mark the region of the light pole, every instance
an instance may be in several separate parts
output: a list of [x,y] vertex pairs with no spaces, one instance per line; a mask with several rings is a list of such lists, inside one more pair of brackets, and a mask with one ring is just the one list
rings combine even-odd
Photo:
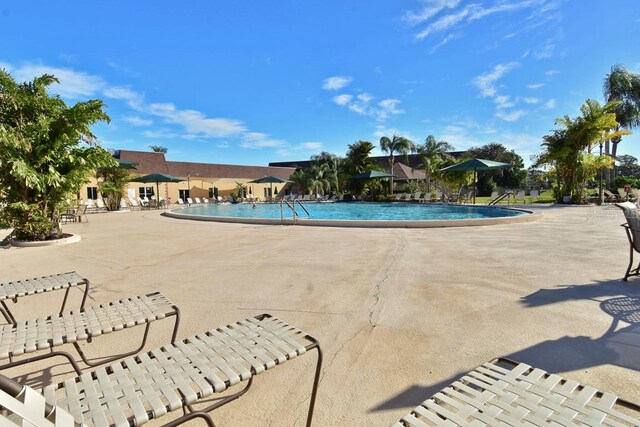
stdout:
[[[601,205],[603,204],[603,169],[601,166],[600,170],[599,179],[599,191],[598,204]],[[600,141],[599,146],[599,155],[602,156],[603,143],[604,142]]]

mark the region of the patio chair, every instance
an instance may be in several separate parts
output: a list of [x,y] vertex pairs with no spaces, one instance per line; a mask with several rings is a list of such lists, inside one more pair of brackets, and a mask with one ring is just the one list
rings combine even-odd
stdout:
[[551,374],[523,363],[518,363],[505,358],[499,358],[488,362],[468,373],[422,403],[391,427],[412,426],[439,426],[556,425],[597,425],[636,426],[640,425],[640,406],[624,400],[613,394],[599,391],[592,387],[583,385],[555,374]]
[[121,210],[126,210],[130,209],[130,206],[129,206],[124,198],[121,198],[119,204],[120,211]]
[[80,305],[80,309],[84,308],[90,284],[89,280],[76,272],[68,272],[33,278],[30,278],[8,282],[0,283],[0,311],[8,322],[15,325],[17,321],[5,301],[12,300],[15,304],[21,298],[32,295],[64,289],[65,293],[59,314],[63,313],[71,288],[84,286],[84,291],[82,300]]
[[95,202],[98,212],[104,212],[109,210],[103,199],[99,198],[95,200]]
[[[145,346],[151,322],[157,320],[172,316],[176,318],[171,342],[175,341],[180,319],[178,307],[158,292],[146,295],[127,298],[82,309],[27,321],[22,321],[0,327],[0,360],[8,359],[8,362],[0,367],[2,369],[18,366],[42,359],[59,356],[65,357],[77,373],[81,375],[81,370],[72,356],[66,351],[54,351],[54,348],[66,344],[72,344],[85,364],[94,367],[138,352]],[[113,356],[104,357],[98,362],[89,361],[79,345],[80,341],[90,341],[95,337],[138,325],[146,325],[141,345],[136,350]],[[50,352],[15,360],[17,356],[27,355],[41,350],[47,350]]]
[[607,189],[603,189],[603,192],[605,196],[605,202],[612,203],[614,203],[620,201],[620,200],[619,196],[613,193]]
[[629,201],[630,200],[633,198],[633,194],[631,191],[629,192],[626,191],[625,188],[617,188],[618,196],[619,196],[619,200]]
[[131,208],[131,210],[139,210],[141,209],[141,205],[139,203],[135,198],[131,197],[129,197],[129,201]]
[[[284,363],[313,349],[317,349],[318,356],[307,418],[307,427],[311,424],[321,369],[322,354],[317,340],[283,321],[265,314],[195,335],[175,343],[129,358],[87,374],[45,387],[42,394],[7,377],[0,376],[0,404],[11,419],[18,418],[18,424],[64,427],[78,424],[102,426],[140,426],[173,411],[183,410],[180,417],[163,425],[176,426],[197,417],[202,419],[210,426],[214,425],[209,412],[240,397],[247,392],[255,376]],[[194,404],[203,403],[241,382],[246,384],[245,388],[202,409],[194,409]]]
[[519,199],[520,200],[521,200],[523,204],[526,203],[526,191],[524,190],[518,190],[516,194],[514,199],[514,203],[517,203]]
[[627,223],[620,225],[625,228],[630,247],[629,252],[629,263],[623,280],[627,281],[630,276],[640,276],[640,263],[636,268],[632,269],[633,263],[634,252],[640,252],[640,211],[634,203],[630,202],[624,202],[620,203],[616,203],[615,206],[621,209],[625,216]]
[[182,198],[178,198],[177,200],[177,204],[179,205],[183,205],[184,203],[183,199]]

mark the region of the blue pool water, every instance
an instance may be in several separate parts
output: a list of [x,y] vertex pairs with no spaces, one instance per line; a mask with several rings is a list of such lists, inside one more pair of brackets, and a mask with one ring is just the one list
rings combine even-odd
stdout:
[[[305,207],[309,212],[312,219],[337,220],[449,220],[508,217],[521,215],[525,212],[492,207],[437,204],[387,203],[364,203],[351,202],[347,203],[305,203]],[[176,213],[183,213],[191,215],[223,217],[264,218],[281,219],[280,204],[256,204],[254,209],[250,203],[236,204],[225,203],[206,206],[196,206],[175,210]],[[292,218],[292,211],[285,205],[283,208],[284,218]],[[296,208],[300,218],[306,218],[304,211],[296,204]]]

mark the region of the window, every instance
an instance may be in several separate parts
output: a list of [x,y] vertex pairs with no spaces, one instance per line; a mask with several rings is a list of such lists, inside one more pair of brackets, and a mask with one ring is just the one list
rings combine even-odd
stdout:
[[189,198],[189,190],[187,189],[179,189],[179,198],[183,200],[185,202],[187,202],[187,198]]
[[154,188],[152,187],[139,187],[139,197],[141,198],[148,197],[146,198],[151,198],[154,194]]
[[87,199],[93,200],[97,200],[98,196],[97,189],[97,187],[87,187]]
[[208,189],[209,191],[209,198],[217,198],[218,196],[218,189],[217,187],[213,187]]

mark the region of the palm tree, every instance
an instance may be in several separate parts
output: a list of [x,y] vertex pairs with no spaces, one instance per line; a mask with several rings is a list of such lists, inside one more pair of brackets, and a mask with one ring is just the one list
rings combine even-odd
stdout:
[[340,160],[336,154],[323,151],[319,154],[310,156],[314,166],[322,168],[322,172],[323,178],[329,182],[328,191],[334,190],[335,192],[339,192],[339,176]]
[[422,161],[418,167],[425,170],[427,185],[427,192],[430,192],[431,178],[438,170],[444,159],[448,156],[447,152],[454,149],[452,145],[445,141],[437,141],[433,135],[429,135],[425,140],[425,144],[416,148],[421,157]]
[[370,157],[371,153],[375,147],[373,143],[361,140],[353,144],[349,144],[345,159],[340,170],[345,176],[345,180],[350,190],[356,194],[361,194],[364,188],[364,180],[351,180],[347,177],[376,169],[376,166]]
[[[405,155],[405,156],[410,152],[414,152],[416,148],[415,144],[410,140],[404,137],[394,134],[391,140],[385,136],[381,137],[380,142],[380,146],[383,151],[390,154],[389,155],[390,172],[392,176],[394,172],[395,153]],[[390,194],[393,195],[393,177],[390,177]]]
[[[604,96],[608,104],[613,101],[620,101],[613,109],[616,115],[616,119],[618,123],[614,131],[619,131],[621,128],[630,129],[640,126],[640,75],[629,72],[624,66],[618,64],[613,66],[610,73],[605,76],[603,87]],[[611,155],[615,160],[617,152],[617,147],[621,140],[621,136],[611,138]],[[609,139],[605,144],[605,152],[609,155]],[[611,174],[611,180],[615,175],[615,168]]]
[[152,145],[148,147],[154,152],[165,153],[167,153],[168,149],[166,147],[162,146],[161,146]]
[[330,173],[329,165],[325,164],[314,164],[310,167],[309,172],[309,180],[308,185],[313,188],[316,194],[321,194],[317,191],[320,189],[324,195],[326,190],[329,190],[331,186],[331,182],[327,177]]

